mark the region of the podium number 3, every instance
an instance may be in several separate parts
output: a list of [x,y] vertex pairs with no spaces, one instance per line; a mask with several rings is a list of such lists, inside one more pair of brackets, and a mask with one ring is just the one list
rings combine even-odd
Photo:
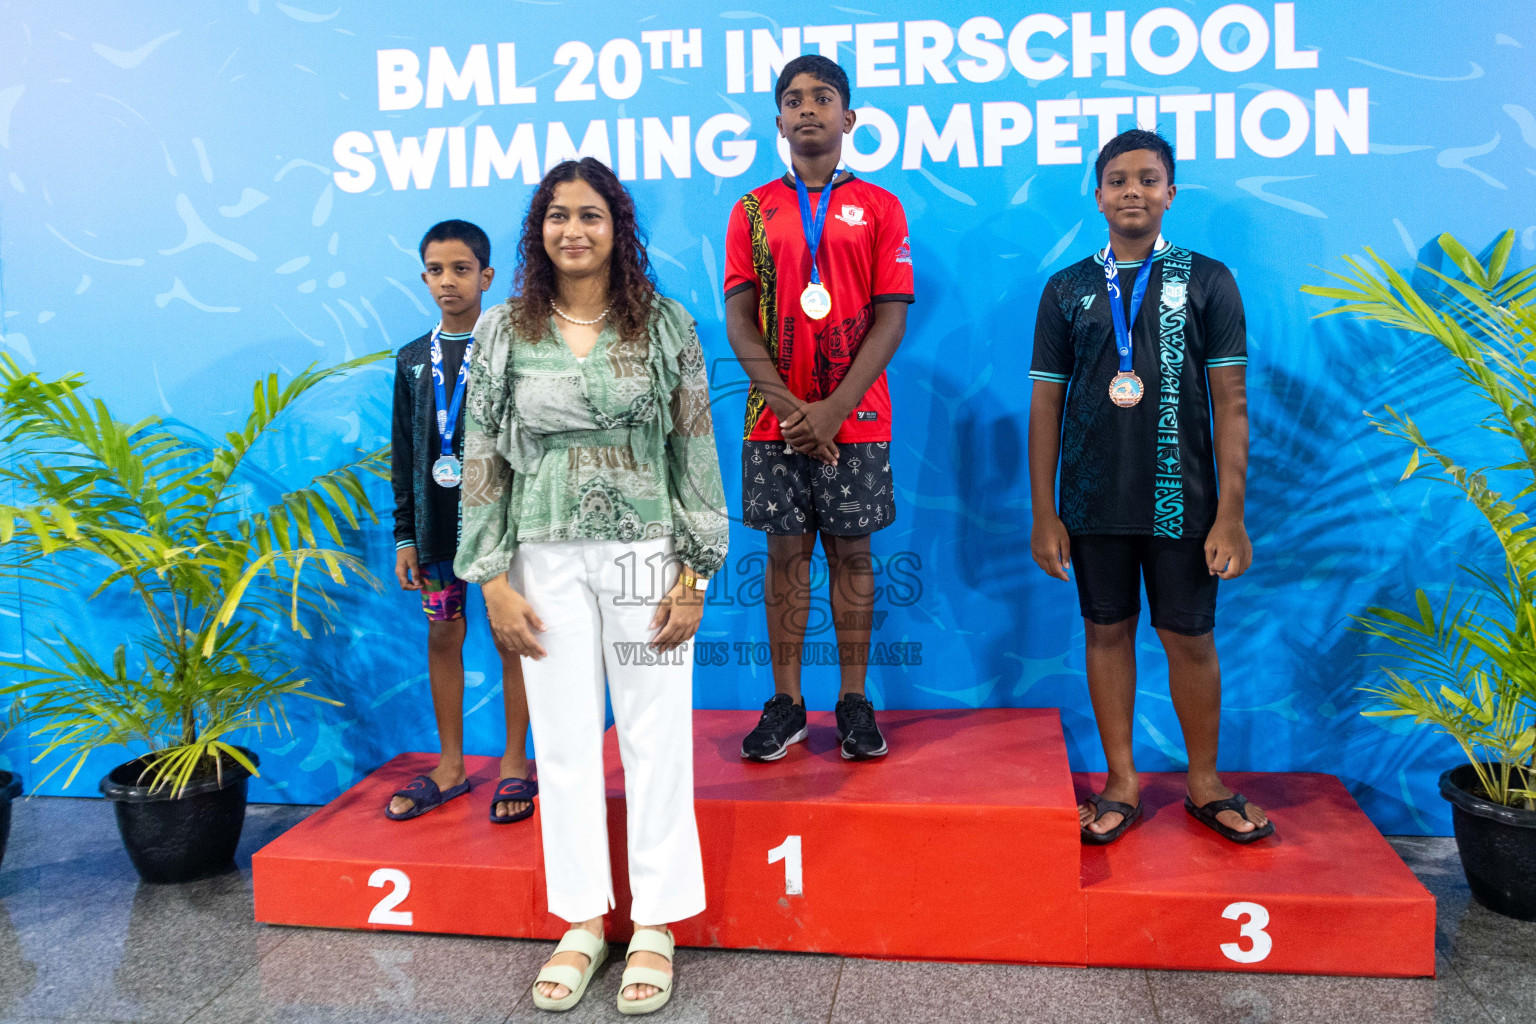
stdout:
[[376,888],[392,887],[374,907],[367,918],[368,923],[412,927],[413,923],[413,912],[394,909],[408,897],[411,886],[410,878],[401,870],[390,868],[379,868],[369,877],[368,886]]
[[1251,902],[1233,902],[1222,911],[1223,918],[1234,920],[1247,919],[1240,924],[1239,936],[1249,940],[1251,944],[1246,950],[1240,942],[1222,943],[1220,949],[1224,956],[1237,963],[1249,964],[1261,962],[1268,957],[1272,949],[1272,937],[1264,930],[1270,921],[1270,914],[1264,906]]
[[798,835],[789,835],[779,846],[768,851],[768,863],[773,864],[783,860],[785,867],[785,895],[803,895],[802,838]]

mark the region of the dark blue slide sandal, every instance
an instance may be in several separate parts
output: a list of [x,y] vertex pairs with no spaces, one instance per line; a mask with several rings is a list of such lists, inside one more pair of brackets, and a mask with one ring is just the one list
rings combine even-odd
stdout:
[[439,807],[448,801],[468,793],[472,786],[468,779],[445,792],[440,789],[430,776],[424,774],[417,776],[405,787],[395,792],[391,797],[404,797],[414,801],[413,805],[408,811],[398,814],[391,812],[386,803],[385,816],[391,820],[402,821],[412,819]]
[[[515,823],[530,818],[534,811],[532,800],[537,795],[538,789],[536,780],[531,779],[527,780],[512,778],[506,778],[499,783],[491,800],[489,819],[492,823],[501,824]],[[495,812],[496,804],[509,801],[527,801],[528,805],[524,810],[508,816],[498,816]]]

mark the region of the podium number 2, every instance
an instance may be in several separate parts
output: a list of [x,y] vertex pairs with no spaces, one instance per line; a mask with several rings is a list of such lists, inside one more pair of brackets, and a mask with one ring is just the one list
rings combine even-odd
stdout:
[[768,863],[773,864],[783,860],[785,867],[785,895],[803,895],[802,850],[802,838],[798,835],[789,835],[779,846],[768,851]]
[[401,870],[390,868],[379,868],[369,877],[368,886],[376,888],[392,887],[374,907],[367,918],[368,923],[412,927],[413,923],[413,912],[394,909],[409,896],[411,885],[409,877]]
[[1251,944],[1246,950],[1240,942],[1222,943],[1220,947],[1222,954],[1234,962],[1246,964],[1261,962],[1268,957],[1272,949],[1272,937],[1264,930],[1270,921],[1269,913],[1264,906],[1251,902],[1234,902],[1223,910],[1222,917],[1231,920],[1248,919],[1240,924],[1239,936],[1249,940]]

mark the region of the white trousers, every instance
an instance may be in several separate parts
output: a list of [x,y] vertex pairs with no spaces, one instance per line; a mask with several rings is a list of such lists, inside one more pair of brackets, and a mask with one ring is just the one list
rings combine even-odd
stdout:
[[702,863],[694,809],[692,719],[692,643],[661,656],[648,647],[658,600],[675,581],[678,568],[670,538],[632,543],[584,540],[521,544],[508,576],[546,626],[539,638],[547,657],[522,660],[538,775],[548,910],[565,921],[580,922],[603,915],[615,906],[609,854],[603,755],[605,677],[609,685],[625,779],[631,920],[646,926],[688,919],[705,909]]

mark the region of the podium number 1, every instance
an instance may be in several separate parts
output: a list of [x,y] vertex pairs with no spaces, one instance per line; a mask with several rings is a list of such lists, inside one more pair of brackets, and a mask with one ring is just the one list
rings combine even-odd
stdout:
[[1272,937],[1264,930],[1270,921],[1269,913],[1264,906],[1251,902],[1233,902],[1222,911],[1222,918],[1233,920],[1248,919],[1240,924],[1239,937],[1250,940],[1251,944],[1246,950],[1240,942],[1222,943],[1220,949],[1224,956],[1237,963],[1249,964],[1261,962],[1268,957],[1272,949]]
[[789,835],[779,846],[768,851],[768,863],[773,864],[783,860],[785,867],[785,895],[803,895],[802,848],[802,838],[798,835]]
[[413,912],[394,909],[408,897],[411,886],[410,878],[401,870],[390,868],[381,868],[373,872],[368,881],[369,887],[379,888],[390,887],[390,891],[374,906],[367,919],[368,923],[412,927],[413,923]]

